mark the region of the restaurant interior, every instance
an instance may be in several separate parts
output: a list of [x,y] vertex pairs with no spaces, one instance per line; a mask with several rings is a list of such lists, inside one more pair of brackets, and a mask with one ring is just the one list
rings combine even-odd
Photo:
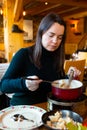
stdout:
[[[53,95],[49,94],[48,97],[48,101],[47,103],[37,104],[35,106],[41,107],[44,109],[49,111],[54,109],[58,107],[62,109],[69,109],[74,111],[80,114],[82,117],[87,118],[87,1],[85,0],[52,0],[54,1],[48,0],[0,0],[0,65],[1,63],[0,69],[0,80],[3,75],[8,67],[10,62],[12,58],[15,54],[20,48],[24,48],[30,46],[34,44],[38,26],[41,20],[46,14],[50,12],[54,12],[62,16],[66,23],[67,28],[66,32],[65,53],[65,61],[64,68],[66,73],[67,73],[67,69],[71,66],[75,66],[81,71],[81,75],[79,80],[83,83],[83,92],[82,96],[73,102],[71,101],[67,101],[65,102],[61,100],[56,99]],[[38,127],[38,130],[47,130],[47,128],[42,127],[39,129]],[[3,105],[0,109],[4,108],[6,104],[3,104]],[[81,61],[81,64],[80,62],[76,63],[77,61]],[[69,61],[69,63],[65,62]],[[2,69],[3,71],[2,73],[1,71]],[[7,66],[4,65],[6,64]]]

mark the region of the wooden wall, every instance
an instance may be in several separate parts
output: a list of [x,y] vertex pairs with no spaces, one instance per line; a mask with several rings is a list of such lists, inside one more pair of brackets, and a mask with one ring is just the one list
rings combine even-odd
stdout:
[[[84,18],[80,18],[78,24],[77,28],[78,28],[77,30],[82,33],[79,35],[75,35],[73,30],[70,25],[70,20],[68,20],[66,21],[67,27],[67,33],[66,37],[65,52],[67,54],[71,54],[77,50],[78,46],[78,44],[82,38],[84,34]],[[18,49],[19,48],[20,50],[20,47],[24,47],[31,46],[33,43],[34,45],[34,42],[35,40],[38,27],[39,24],[42,18],[41,19],[38,15],[38,17],[31,18],[32,21],[33,19],[33,37],[34,37],[33,41],[27,42],[23,41],[23,42],[23,46],[20,46],[18,48],[17,42],[20,43],[18,42],[22,42],[20,39],[22,38],[19,38],[24,36],[20,34],[12,34],[10,31],[10,37],[11,37],[10,41],[12,39],[11,43],[9,44],[10,52],[11,57],[12,55],[12,54],[16,52]],[[0,44],[0,50],[5,50],[4,43],[2,44]],[[15,50],[14,47],[15,43],[17,48]],[[82,44],[85,44],[85,42],[84,40]],[[21,45],[21,43],[19,44]]]

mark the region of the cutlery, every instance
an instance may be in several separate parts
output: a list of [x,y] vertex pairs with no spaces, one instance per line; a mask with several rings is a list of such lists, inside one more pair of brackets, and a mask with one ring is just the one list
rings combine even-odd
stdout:
[[[29,78],[27,77],[23,77],[23,79],[30,80],[39,80],[37,79]],[[46,82],[52,84],[53,82],[54,81],[42,80],[42,82]],[[57,80],[57,83],[55,80],[54,84],[59,84]]]
[[29,121],[34,122],[34,121],[24,117],[23,115],[19,114],[14,114],[16,115],[13,115],[12,119],[13,117],[14,121],[18,121],[20,118],[20,121],[26,120]]
[[68,83],[67,86],[69,88],[73,79],[74,72],[75,71],[71,70]]

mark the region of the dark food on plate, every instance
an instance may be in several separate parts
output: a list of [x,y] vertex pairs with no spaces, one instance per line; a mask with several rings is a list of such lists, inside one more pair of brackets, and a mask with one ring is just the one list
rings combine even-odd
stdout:
[[33,122],[35,121],[25,118],[23,115],[19,114],[16,114],[12,116],[12,118],[14,121],[18,121],[23,122],[21,121],[25,120]]

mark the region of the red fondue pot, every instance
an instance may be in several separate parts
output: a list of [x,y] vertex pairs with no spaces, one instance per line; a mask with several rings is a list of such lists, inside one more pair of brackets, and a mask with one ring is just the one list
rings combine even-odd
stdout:
[[[68,83],[68,79],[60,79],[62,80],[57,80],[52,82],[52,93],[56,98],[66,100],[72,100],[76,99],[80,97],[82,93],[82,89],[83,83],[77,80],[72,80],[71,85],[70,84],[69,88],[64,88],[64,86],[62,86],[63,83],[66,84]],[[58,83],[58,84],[55,83],[59,82]]]

